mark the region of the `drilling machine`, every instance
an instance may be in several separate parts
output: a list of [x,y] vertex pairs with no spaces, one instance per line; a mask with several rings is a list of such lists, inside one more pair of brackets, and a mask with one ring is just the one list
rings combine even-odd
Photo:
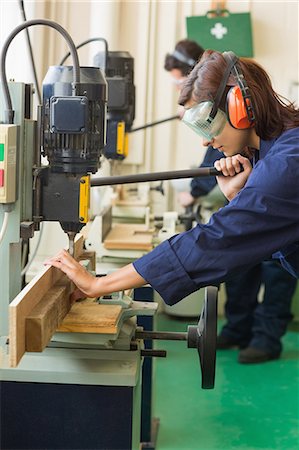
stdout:
[[123,160],[128,154],[128,133],[131,129],[135,116],[135,97],[134,74],[134,60],[128,52],[122,51],[107,51],[105,56],[100,52],[94,56],[94,65],[101,68],[105,73],[108,86],[109,95],[107,109],[107,144],[104,149],[104,154],[107,159],[114,159]]
[[[131,128],[135,117],[135,96],[134,73],[134,60],[128,51],[108,51],[108,43],[103,37],[95,37],[86,40],[76,46],[77,50],[90,43],[95,42],[101,42],[104,46],[104,51],[100,51],[94,56],[93,63],[95,67],[99,67],[105,75],[109,94],[107,104],[107,141],[103,153],[107,159],[118,160],[123,160],[128,154],[128,133],[131,132]],[[60,62],[60,66],[63,65],[71,53],[69,51]]]
[[69,235],[70,253],[73,254],[73,247],[74,237],[88,220],[90,184],[90,173],[95,173],[99,167],[99,159],[105,144],[106,114],[106,83],[99,69],[92,67],[85,67],[80,69],[80,83],[77,87],[77,96],[71,96],[73,67],[54,66],[49,69],[43,84],[43,104],[41,110],[42,155],[48,158],[49,166],[36,167],[34,172],[36,183],[41,189],[35,189],[34,203],[35,209],[35,220],[59,221],[64,231]]
[[[89,187],[125,182],[150,181],[153,174],[141,174],[131,177],[89,180],[90,174],[97,171],[105,144],[106,104],[107,100],[106,82],[99,68],[80,68],[75,46],[66,31],[56,23],[45,20],[31,20],[17,27],[6,40],[1,56],[1,80],[5,109],[1,111],[0,140],[0,243],[1,280],[0,313],[0,387],[6,413],[1,415],[1,427],[4,431],[0,444],[4,443],[5,448],[21,448],[22,443],[29,442],[28,448],[81,448],[99,448],[98,440],[107,448],[117,448],[111,438],[127,440],[120,448],[136,448],[139,441],[140,414],[140,380],[141,350],[131,347],[132,339],[172,339],[189,341],[187,346],[198,349],[203,377],[203,387],[212,388],[214,384],[217,300],[215,294],[197,326],[182,335],[172,336],[137,332],[135,322],[125,322],[115,349],[104,334],[103,350],[98,339],[82,342],[63,342],[57,341],[45,351],[44,357],[27,354],[19,369],[7,367],[8,302],[20,291],[20,223],[22,237],[36,230],[42,220],[59,221],[70,240],[70,252],[73,253],[73,238],[88,219]],[[43,103],[38,109],[38,122],[30,120],[31,87],[20,83],[7,83],[5,71],[5,56],[10,43],[19,32],[32,25],[47,25],[59,31],[68,41],[73,59],[73,67],[51,66],[43,84]],[[168,179],[180,177],[182,173],[154,174],[154,179]],[[40,164],[41,155],[48,159],[48,167]],[[208,169],[203,176],[215,174]],[[139,313],[145,316],[145,305]],[[117,301],[123,302],[123,297],[118,295]],[[198,175],[189,171],[188,176]],[[124,318],[129,317],[124,310]],[[51,427],[55,417],[55,427]],[[120,421],[123,429],[120,433]]]
[[[80,68],[76,48],[69,34],[59,24],[43,19],[27,21],[15,28],[6,39],[1,54],[1,67],[0,150],[0,245],[1,278],[0,289],[1,298],[0,331],[2,336],[7,334],[8,322],[7,305],[21,291],[21,238],[27,239],[33,236],[34,231],[39,229],[40,221],[59,221],[63,229],[69,236],[71,255],[73,251],[73,242],[75,235],[88,220],[90,173],[95,173],[100,165],[100,160],[106,141],[106,124],[107,84],[100,68],[88,67]],[[7,51],[13,39],[21,31],[34,25],[45,25],[54,28],[65,38],[69,46],[73,62],[73,67],[52,66],[48,71],[43,86],[43,103],[38,108],[37,121],[31,120],[32,100],[32,87],[23,83],[7,82],[5,65]],[[41,156],[46,156],[49,165],[41,166]]]
[[[68,234],[70,243],[70,251],[72,255],[74,237],[88,220],[90,174],[96,172],[100,165],[100,157],[106,142],[106,121],[107,85],[101,71],[94,67],[86,67],[80,68],[76,50],[73,43],[72,53],[75,60],[74,67],[68,66],[63,67],[57,66],[50,67],[43,83],[43,103],[38,109],[38,146],[33,173],[33,214],[32,218],[36,229],[40,221],[59,221],[64,231]],[[8,39],[7,48],[15,35],[21,30],[32,25],[45,24],[57,29],[65,36],[66,32],[58,25],[45,20],[31,20],[16,28]],[[3,85],[6,95],[5,99],[8,106],[7,118],[10,124],[13,120],[10,96],[4,73]],[[46,157],[49,163],[46,167],[40,164],[40,156]]]

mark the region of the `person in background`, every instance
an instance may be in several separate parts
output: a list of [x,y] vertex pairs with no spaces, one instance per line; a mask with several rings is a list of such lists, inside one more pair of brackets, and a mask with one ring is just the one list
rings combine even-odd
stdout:
[[[290,311],[292,298],[297,284],[296,279],[281,267],[277,261],[266,261],[255,266],[249,270],[226,281],[225,286],[226,295],[225,314],[227,322],[223,327],[217,339],[217,348],[223,350],[237,347],[241,349],[239,356],[239,363],[259,363],[272,359],[272,355],[279,355],[282,349],[281,338],[286,331],[287,325],[292,318]],[[178,42],[173,53],[166,55],[164,67],[170,74],[180,92],[187,77],[205,50],[194,41],[185,39]],[[197,199],[206,195],[217,185],[216,176],[207,178],[194,178],[191,182],[191,192],[179,192],[178,198],[181,205],[187,209],[193,206]],[[215,148],[209,146],[200,167],[212,167],[217,160],[224,156]],[[258,302],[258,294],[263,283],[264,291],[262,302]]]
[[[199,60],[204,52],[204,50],[197,42],[187,39],[183,39],[176,44],[173,52],[166,55],[164,65],[164,69],[170,73],[171,79],[175,85],[177,90],[180,92],[188,75]],[[183,192],[179,193],[179,201],[182,206],[187,207],[193,204],[196,198],[208,194],[216,184],[216,177],[210,177],[208,178],[194,178],[191,182],[191,192]],[[222,153],[210,146],[209,146],[206,152],[200,167],[209,167],[213,166],[214,162],[222,156]],[[183,115],[185,110],[179,104],[179,114]]]
[[[198,224],[189,231],[175,235],[136,261],[104,277],[96,278],[89,273],[64,250],[46,262],[62,270],[77,286],[76,298],[87,296],[93,297],[144,285],[148,283],[158,292],[167,304],[174,304],[202,287],[229,281],[250,272],[257,292],[262,278],[262,271],[258,265],[275,257],[294,278],[299,278],[299,110],[283,99],[274,91],[268,74],[261,66],[252,60],[237,57],[231,52],[221,53],[207,49],[188,76],[181,91],[179,102],[186,110],[183,121],[202,137],[204,146],[214,146],[225,156],[215,162],[215,168],[223,173],[217,179],[218,184],[229,203],[214,213],[207,224]],[[290,293],[281,289],[278,295],[265,296],[262,305],[248,303],[253,323],[243,326],[225,327],[221,334],[226,337],[227,345],[240,345],[240,336],[245,339],[246,348],[239,355],[239,362],[258,362],[279,358],[281,349],[279,341],[290,319]],[[241,312],[247,291],[242,285],[243,298],[236,297],[237,304],[234,314],[240,326],[245,315]],[[278,265],[267,283],[271,286],[274,279],[277,284],[276,291],[285,280]]]
[[196,42],[188,39],[184,39],[177,43],[173,52],[166,55],[164,65],[164,69],[170,73],[172,81],[175,85],[178,90],[180,91],[183,84],[192,69],[200,59],[204,51],[204,49]]

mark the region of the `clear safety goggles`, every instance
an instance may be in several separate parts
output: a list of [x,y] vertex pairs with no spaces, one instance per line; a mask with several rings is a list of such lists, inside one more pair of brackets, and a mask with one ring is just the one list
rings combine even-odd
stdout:
[[188,125],[191,129],[201,136],[209,140],[211,140],[215,137],[219,135],[222,131],[224,127],[227,122],[227,118],[224,112],[218,108],[217,112],[214,118],[210,116],[213,106],[212,102],[208,101],[196,105],[189,109],[185,111],[182,121]]
[[187,77],[178,78],[172,77],[171,78],[171,82],[177,86],[182,86],[184,83],[186,81]]

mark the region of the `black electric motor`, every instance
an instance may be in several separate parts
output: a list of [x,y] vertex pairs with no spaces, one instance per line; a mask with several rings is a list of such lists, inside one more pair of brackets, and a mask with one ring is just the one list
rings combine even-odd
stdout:
[[48,157],[51,172],[79,174],[94,173],[99,169],[99,160],[106,142],[106,116],[107,94],[107,84],[100,69],[96,67],[80,67],[80,83],[76,85],[76,96],[72,95],[73,89],[73,68],[69,66],[50,66],[43,83],[43,104],[41,117],[42,147],[42,155]]
[[105,157],[109,159],[125,159],[127,152],[127,143],[120,144],[123,138],[120,138],[121,135],[130,131],[135,117],[135,97],[134,74],[134,60],[127,51],[110,51],[106,52],[100,52],[95,55],[93,62],[95,66],[100,67],[105,74],[108,86],[107,124],[107,144],[103,152]]
[[80,67],[80,82],[74,86],[73,75],[73,67],[65,66],[51,66],[48,71],[43,84],[43,103],[40,116],[41,154],[48,158],[49,166],[43,166],[38,173],[40,189],[35,189],[35,215],[38,220],[59,221],[63,229],[74,236],[88,220],[89,191],[88,187],[82,190],[82,186],[87,186],[87,181],[81,178],[91,173],[96,173],[100,166],[100,158],[106,143],[107,83],[100,69],[95,67]]

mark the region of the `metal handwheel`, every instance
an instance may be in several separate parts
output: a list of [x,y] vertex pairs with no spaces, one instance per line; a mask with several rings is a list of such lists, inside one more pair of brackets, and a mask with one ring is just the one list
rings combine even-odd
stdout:
[[189,326],[187,334],[188,336],[188,348],[197,348],[200,362],[202,378],[202,389],[210,389],[214,388],[215,380],[216,356],[217,328],[217,310],[218,288],[211,286],[206,288],[204,303],[199,321],[197,326]]
[[[198,352],[201,372],[201,385],[202,389],[213,389],[215,382],[216,354],[217,330],[217,311],[218,287],[210,286],[205,289],[205,297],[198,325],[188,326],[188,332],[166,332],[144,331],[136,331],[135,336],[138,339],[177,340],[186,340],[189,348],[196,348]],[[153,350],[144,352],[144,356],[166,356],[166,352]]]

